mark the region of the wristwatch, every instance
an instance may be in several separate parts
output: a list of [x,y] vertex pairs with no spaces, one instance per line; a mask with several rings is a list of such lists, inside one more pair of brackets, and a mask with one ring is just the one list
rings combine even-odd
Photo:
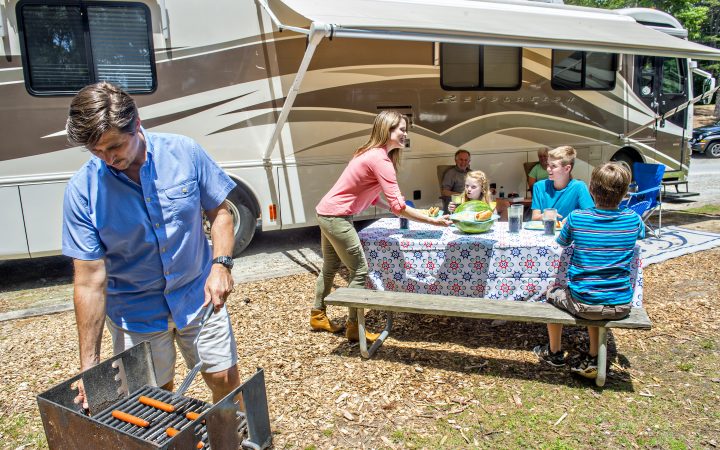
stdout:
[[228,269],[232,269],[234,264],[234,261],[231,256],[220,256],[212,260],[213,265],[214,264],[221,264],[227,268]]

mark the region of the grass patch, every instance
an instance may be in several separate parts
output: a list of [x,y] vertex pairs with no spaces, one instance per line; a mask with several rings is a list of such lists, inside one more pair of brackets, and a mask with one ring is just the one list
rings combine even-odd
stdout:
[[677,364],[678,369],[683,371],[686,372],[690,372],[693,368],[694,367],[693,364],[685,362],[684,362]]
[[701,348],[707,350],[714,350],[715,348],[715,344],[713,340],[709,339],[702,339],[700,343]]
[[33,425],[32,421],[24,414],[16,415],[0,415],[0,435],[3,441],[3,448],[47,448],[47,444],[44,432],[41,426]]
[[691,208],[681,211],[677,211],[682,213],[691,214],[699,214],[716,215],[720,215],[720,205],[710,204],[712,205],[706,205],[699,207]]

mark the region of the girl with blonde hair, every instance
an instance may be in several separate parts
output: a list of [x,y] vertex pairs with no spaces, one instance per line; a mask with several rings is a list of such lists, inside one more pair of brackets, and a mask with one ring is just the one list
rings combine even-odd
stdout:
[[[396,111],[383,111],[376,116],[370,137],[367,142],[358,148],[338,180],[316,207],[317,219],[321,232],[321,246],[323,254],[323,266],[316,283],[315,304],[311,311],[310,325],[313,330],[320,331],[338,332],[343,328],[332,323],[327,316],[324,299],[329,295],[336,274],[343,263],[349,270],[349,287],[364,289],[368,268],[358,234],[353,225],[353,216],[361,212],[371,205],[382,206],[398,216],[439,226],[448,226],[451,222],[445,217],[431,218],[406,205],[397,183],[396,173],[407,136],[407,118]],[[350,309],[345,336],[353,342],[359,339],[356,310]],[[366,332],[366,340],[375,341],[380,335]],[[387,200],[387,205],[379,199],[381,191]]]
[[[478,170],[467,173],[465,181],[465,189],[462,195],[462,204],[470,200],[481,200],[489,205],[491,204],[489,183],[488,179],[484,172]],[[448,206],[448,210],[452,213],[459,205],[451,202]]]

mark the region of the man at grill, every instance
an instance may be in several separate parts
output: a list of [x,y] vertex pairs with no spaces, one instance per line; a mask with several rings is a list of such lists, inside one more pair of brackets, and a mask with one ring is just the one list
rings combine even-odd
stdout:
[[[66,126],[69,142],[87,148],[93,156],[70,180],[64,197],[63,254],[74,258],[74,303],[79,339],[81,371],[99,363],[103,321],[111,334],[115,354],[146,340],[150,341],[157,383],[165,389],[172,391],[177,344],[188,366],[193,367],[199,359],[203,364],[201,370],[216,403],[239,385],[236,343],[224,302],[233,288],[232,276],[233,219],[223,200],[236,185],[194,140],[180,135],[149,133],[142,127],[135,102],[126,92],[111,84],[103,82],[84,87],[72,100]],[[216,311],[208,319],[195,347],[194,341],[199,332],[203,306],[212,302]],[[204,234],[201,208],[209,219],[212,251]],[[87,406],[82,385],[76,402]]]

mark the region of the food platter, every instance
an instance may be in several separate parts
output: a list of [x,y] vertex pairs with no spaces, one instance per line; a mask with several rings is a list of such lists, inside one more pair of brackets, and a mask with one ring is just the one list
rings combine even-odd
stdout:
[[442,209],[439,207],[435,206],[427,209],[418,209],[418,212],[429,217],[439,217],[442,213]]

